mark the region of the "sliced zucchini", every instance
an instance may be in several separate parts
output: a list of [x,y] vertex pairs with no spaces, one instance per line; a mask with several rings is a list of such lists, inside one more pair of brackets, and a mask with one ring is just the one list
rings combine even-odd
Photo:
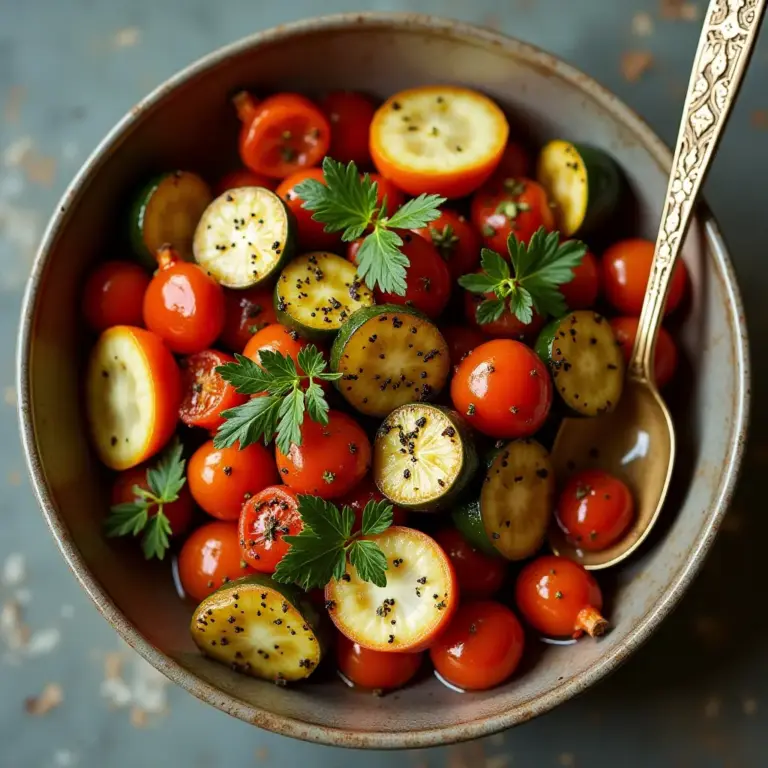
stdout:
[[193,639],[202,652],[213,659],[228,665],[237,672],[281,684],[307,678],[320,663],[324,650],[321,618],[303,592],[292,586],[279,584],[266,575],[257,574],[244,577],[228,583],[201,602],[193,616],[190,627]]
[[613,159],[601,149],[581,144],[575,144],[562,140],[553,140],[544,146],[539,156],[537,171],[538,180],[546,190],[554,206],[559,230],[566,237],[593,231],[602,225],[615,210],[620,196],[621,178],[619,168]]
[[235,289],[250,288],[273,278],[293,255],[296,239],[293,217],[283,201],[273,191],[260,187],[242,187],[228,190],[210,203],[199,220],[194,237],[194,258],[222,286]]
[[393,305],[377,305],[358,310],[342,327],[334,341],[331,353],[331,370],[345,374],[335,383],[342,395],[357,411],[370,416],[383,417],[399,406],[413,402],[429,400],[443,388],[451,371],[447,344],[436,326],[423,315],[411,308]]
[[456,506],[452,512],[452,519],[456,528],[473,547],[488,555],[499,556],[499,552],[493,545],[485,529],[480,511],[480,501],[478,497],[465,500]]
[[145,185],[136,197],[131,210],[131,243],[137,259],[146,267],[153,270],[157,268],[155,253],[164,245],[171,245],[187,261],[193,261],[193,241],[197,224],[213,197],[209,187],[203,179],[193,172],[175,171],[157,176]]
[[301,255],[289,263],[282,271],[275,287],[275,304],[278,321],[294,329],[310,340],[321,341],[337,333],[342,324],[358,309],[373,305],[374,297],[369,288],[358,278],[355,265],[336,254],[318,251]]
[[462,491],[473,477],[478,465],[478,458],[469,428],[460,415],[451,409],[427,404],[408,404],[398,408],[389,415],[379,429],[374,443],[373,462],[373,476],[379,490],[396,505],[418,511],[433,511],[446,505]]
[[536,352],[551,370],[556,391],[573,413],[585,416],[595,416],[612,411],[619,401],[623,390],[625,362],[622,352],[608,321],[598,314],[589,310],[574,311],[550,323],[540,332],[535,346]]

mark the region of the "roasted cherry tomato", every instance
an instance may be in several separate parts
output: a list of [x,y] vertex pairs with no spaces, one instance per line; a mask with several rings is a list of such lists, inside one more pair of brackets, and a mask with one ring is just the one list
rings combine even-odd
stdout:
[[225,302],[223,289],[197,265],[182,261],[177,253],[166,246],[158,252],[157,258],[159,267],[144,296],[143,313],[145,325],[163,339],[170,350],[178,354],[192,354],[210,347],[218,337],[223,329],[225,316]]
[[536,182],[526,178],[502,178],[495,177],[476,192],[472,199],[471,208],[472,222],[481,235],[485,246],[508,258],[507,240],[510,234],[514,234],[518,240],[527,243],[534,232],[543,226],[547,230],[552,230],[555,225],[554,215],[544,188]]
[[212,441],[208,441],[197,449],[188,462],[187,475],[189,487],[195,501],[206,513],[223,520],[238,520],[244,502],[265,488],[278,482],[276,467],[269,451],[258,442],[241,449],[234,447],[217,449]]
[[299,242],[302,251],[337,249],[341,241],[339,233],[324,231],[324,224],[312,218],[313,212],[302,207],[304,202],[294,188],[309,178],[325,184],[323,172],[318,168],[308,168],[293,173],[282,181],[276,190],[276,194],[283,199],[293,214],[297,225]]
[[542,556],[525,566],[518,576],[515,593],[517,607],[527,622],[542,634],[549,637],[579,637],[585,632],[593,636],[599,636],[607,630],[608,622],[599,614],[602,607],[602,594],[596,581],[583,567],[565,558],[556,556]]
[[418,234],[431,241],[447,265],[452,278],[456,280],[463,275],[473,271],[479,263],[480,259],[481,241],[479,235],[464,216],[451,210],[446,209],[441,211],[440,216],[426,227],[414,231]]
[[487,600],[465,603],[460,606],[448,627],[431,647],[430,656],[437,672],[449,683],[466,690],[485,690],[500,684],[513,674],[520,661],[524,646],[524,632],[516,616],[502,604]]
[[[111,505],[134,502],[136,498],[133,489],[135,485],[149,492],[149,486],[147,480],[147,465],[141,465],[122,472],[117,475],[112,486],[111,497]],[[177,536],[186,532],[192,519],[193,511],[193,501],[186,483],[180,490],[176,501],[169,503],[163,504],[163,513],[169,521],[172,535]],[[157,515],[157,505],[152,504],[148,511],[150,517]]]
[[389,217],[405,203],[405,195],[394,183],[377,173],[370,173],[369,176],[372,181],[376,182],[377,186],[377,204],[380,208],[386,201],[386,212]]
[[[654,253],[655,246],[653,242],[638,238],[619,241],[606,250],[602,259],[602,280],[606,297],[611,304],[622,314],[639,317],[642,308]],[[671,313],[680,303],[683,297],[687,280],[687,270],[683,261],[679,260],[674,267],[665,310],[665,314]]]
[[239,394],[232,385],[224,381],[215,370],[218,366],[235,362],[235,357],[215,350],[205,350],[185,358],[181,363],[183,395],[180,411],[180,419],[190,427],[199,427],[213,432],[224,422],[221,412],[242,404],[248,399],[246,395]]
[[472,426],[487,435],[498,438],[517,438],[531,435],[540,429],[550,410],[552,399],[552,383],[547,368],[536,354],[521,342],[498,338],[477,347],[461,362],[451,382],[451,395],[455,408],[464,415]]
[[241,160],[252,171],[272,178],[281,179],[301,169],[317,165],[327,153],[330,145],[330,125],[320,109],[304,96],[292,93],[282,93],[271,96],[260,102],[250,95],[242,92],[233,99],[242,125],[239,144]]
[[362,480],[371,466],[371,445],[364,431],[351,417],[343,413],[330,410],[328,424],[324,426],[305,416],[301,429],[302,446],[292,444],[287,455],[276,449],[277,466],[280,471],[280,479],[296,493],[314,495],[326,499],[334,499],[344,495]]
[[298,372],[303,375],[303,371],[298,365],[298,353],[308,345],[307,341],[300,337],[296,331],[280,324],[276,323],[265,327],[252,336],[242,354],[260,364],[259,352],[266,350],[278,352],[285,357],[290,357],[296,365]]
[[589,309],[593,307],[598,297],[600,284],[600,272],[597,260],[592,253],[587,252],[578,266],[573,269],[574,277],[570,282],[560,285],[559,289],[564,298],[569,309],[576,310]]
[[530,155],[524,146],[518,142],[513,141],[509,141],[495,172],[493,177],[502,179],[511,178],[528,178],[532,169],[532,163]]
[[632,522],[634,515],[634,502],[631,492],[624,482],[602,470],[590,469],[576,473],[569,478],[560,496],[556,510],[556,518],[559,525],[571,542],[582,550],[597,551],[607,548],[622,537]]
[[456,325],[444,327],[440,329],[442,334],[448,345],[450,357],[454,373],[457,369],[460,363],[472,350],[489,340],[487,336],[478,329],[474,327]]
[[390,690],[402,687],[412,679],[418,671],[422,663],[423,653],[403,653],[378,651],[362,647],[339,632],[337,639],[336,650],[338,667],[341,673],[356,686],[373,690]]
[[277,322],[273,299],[273,287],[258,287],[242,290],[231,290],[225,289],[225,322],[220,339],[221,343],[233,352],[242,353],[253,335],[266,326]]
[[296,496],[290,489],[283,486],[272,486],[266,488],[247,501],[242,508],[239,520],[240,543],[243,559],[258,572],[273,573],[278,564],[291,546],[284,541],[285,535],[298,535],[304,527],[299,512]]
[[215,188],[215,194],[218,196],[231,189],[243,187],[263,187],[271,190],[274,189],[275,183],[273,179],[261,174],[255,173],[246,167],[232,171],[221,178]]
[[466,541],[459,531],[453,528],[444,528],[435,535],[435,539],[449,557],[455,570],[462,597],[486,598],[494,595],[502,586],[507,570],[506,561],[499,557],[491,557],[479,551]]
[[204,525],[194,531],[184,542],[178,557],[178,570],[181,583],[184,593],[198,603],[227,582],[254,572],[242,559],[237,526],[234,522],[215,521]]
[[[659,388],[666,386],[673,377],[677,367],[678,351],[674,339],[664,327],[660,326],[654,356],[654,368],[656,383]],[[617,341],[621,348],[627,363],[629,362],[637,333],[640,318],[634,317],[618,317],[610,320],[610,324]]]
[[150,277],[142,267],[131,262],[109,261],[101,264],[92,271],[86,280],[83,296],[83,311],[86,321],[93,331],[99,332],[116,325],[143,326],[143,307],[144,295],[150,282]]
[[477,323],[477,309],[480,303],[486,300],[492,300],[496,299],[495,293],[491,292],[484,294],[476,294],[465,290],[464,301],[465,316],[471,324],[489,336],[496,338],[504,338],[520,340],[534,341],[544,324],[543,318],[534,310],[531,322],[524,325],[507,307],[498,319],[484,324]]
[[371,161],[368,144],[370,128],[376,108],[372,100],[362,93],[351,91],[332,91],[320,103],[320,107],[325,114],[331,126],[331,142],[329,155],[337,161],[345,163],[353,161],[361,168],[370,167]]
[[[348,493],[336,501],[337,507],[349,506],[355,514],[354,532],[361,530],[363,512],[369,501],[381,501],[386,499],[378,490],[370,474],[358,484]],[[392,525],[401,526],[406,524],[407,512],[400,507],[393,505],[393,520]]]

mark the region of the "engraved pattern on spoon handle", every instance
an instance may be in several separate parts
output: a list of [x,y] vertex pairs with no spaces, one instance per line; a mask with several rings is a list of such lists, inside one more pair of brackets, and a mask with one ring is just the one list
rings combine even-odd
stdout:
[[653,372],[653,354],[671,281],[672,270],[681,250],[692,216],[695,201],[734,103],[753,49],[767,0],[711,0],[702,30],[686,98],[654,256],[628,372],[634,378],[650,382]]

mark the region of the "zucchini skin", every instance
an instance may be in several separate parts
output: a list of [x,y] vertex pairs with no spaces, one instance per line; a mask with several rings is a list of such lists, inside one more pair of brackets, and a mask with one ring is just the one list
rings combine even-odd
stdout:
[[453,509],[451,516],[454,524],[457,529],[467,541],[471,545],[486,555],[501,558],[500,554],[493,545],[485,530],[480,509],[479,488],[475,488],[475,494],[461,502]]
[[622,177],[618,166],[614,160],[602,150],[588,145],[580,144],[574,144],[574,149],[578,152],[587,171],[587,184],[588,198],[586,211],[582,224],[576,232],[580,234],[593,232],[606,222],[616,209],[618,205],[622,189]]
[[143,229],[144,219],[149,202],[163,180],[167,177],[169,173],[161,173],[151,178],[137,193],[131,206],[129,217],[129,236],[134,256],[141,265],[154,272],[158,267],[155,255],[151,253],[146,246],[143,235]]

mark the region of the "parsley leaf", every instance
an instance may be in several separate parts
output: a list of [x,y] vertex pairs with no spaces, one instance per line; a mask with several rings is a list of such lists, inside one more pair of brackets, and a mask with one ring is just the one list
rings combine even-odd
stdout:
[[355,540],[349,547],[349,558],[351,565],[355,568],[360,579],[374,583],[377,587],[386,587],[387,581],[385,573],[388,567],[386,557],[375,542],[368,540]]
[[393,521],[393,509],[391,504],[386,500],[377,501],[373,501],[367,504],[363,511],[361,530],[363,535],[373,535],[381,533],[391,526]]
[[105,532],[108,537],[124,536],[129,534],[135,536],[143,530],[147,521],[147,506],[140,502],[127,502],[115,505],[110,508],[110,513],[105,522]]
[[434,194],[422,194],[402,205],[399,209],[388,218],[387,225],[394,228],[409,229],[415,229],[423,227],[428,223],[438,218],[440,214],[438,208],[446,199]]
[[170,522],[164,513],[160,512],[150,518],[146,526],[145,533],[142,542],[142,549],[147,560],[156,557],[162,560],[165,552],[169,546],[169,538],[172,532]]

